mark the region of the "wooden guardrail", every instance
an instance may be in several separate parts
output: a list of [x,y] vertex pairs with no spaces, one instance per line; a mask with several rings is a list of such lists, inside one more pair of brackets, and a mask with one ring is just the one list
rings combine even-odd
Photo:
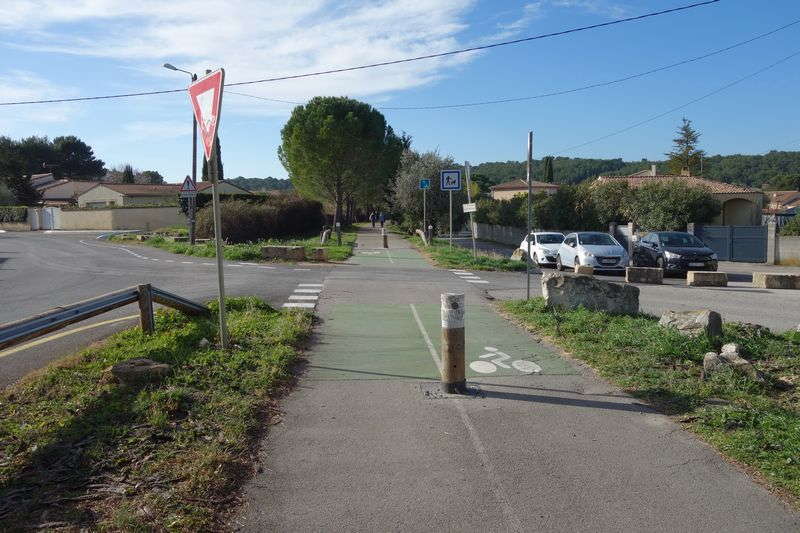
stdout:
[[153,311],[153,304],[157,303],[173,308],[190,315],[209,315],[210,311],[206,306],[157,288],[144,284],[113,292],[65,306],[57,307],[45,312],[18,321],[0,324],[0,350],[43,335],[53,331],[106,312],[135,302],[139,303],[141,328],[147,333],[152,333],[155,329]]

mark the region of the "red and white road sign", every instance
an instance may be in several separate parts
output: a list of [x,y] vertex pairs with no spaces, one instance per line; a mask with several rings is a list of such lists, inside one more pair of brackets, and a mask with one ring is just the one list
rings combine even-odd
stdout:
[[184,181],[180,188],[180,193],[181,197],[189,197],[196,196],[197,192],[197,187],[193,180],[187,175]]
[[224,82],[224,69],[219,69],[196,81],[189,86],[188,91],[190,99],[202,138],[206,161],[210,160],[216,137],[220,118],[222,97]]

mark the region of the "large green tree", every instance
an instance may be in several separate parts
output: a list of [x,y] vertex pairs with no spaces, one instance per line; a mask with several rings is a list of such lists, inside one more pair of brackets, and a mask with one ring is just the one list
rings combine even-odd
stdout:
[[692,175],[699,175],[701,170],[701,162],[705,152],[697,148],[700,135],[692,126],[692,122],[684,117],[681,124],[677,130],[677,137],[673,139],[673,149],[665,155],[669,158],[667,163],[671,173],[678,174],[687,169]]
[[129,164],[126,164],[123,170],[121,179],[122,183],[127,184],[131,184],[135,183],[135,175],[133,167]]
[[365,203],[378,201],[385,193],[391,177],[396,171],[404,140],[397,137],[381,113],[365,103],[345,97],[315,97],[307,103],[296,107],[281,132],[282,143],[278,150],[279,159],[286,169],[293,184],[301,195],[330,202],[334,207],[334,222],[342,220],[343,206],[350,201],[357,202],[366,207]]
[[542,182],[552,183],[554,178],[553,161],[554,158],[551,156],[546,156],[543,160]]
[[105,172],[105,165],[103,161],[95,158],[92,148],[74,135],[55,137],[52,142],[55,159],[53,163],[53,173],[55,177],[72,179],[73,178],[91,179],[101,177]]
[[712,196],[710,192],[702,188],[690,187],[678,180],[649,183],[635,190],[634,199],[623,207],[629,219],[633,221],[637,226],[645,230],[685,230],[687,223],[708,223],[721,211],[720,203]]
[[[221,146],[218,136],[215,143],[215,147],[218,169],[218,179],[223,181],[224,177],[224,172],[222,160],[221,155]],[[203,154],[203,157],[201,173],[201,181],[211,181],[211,178],[209,174],[209,166],[208,162]]]

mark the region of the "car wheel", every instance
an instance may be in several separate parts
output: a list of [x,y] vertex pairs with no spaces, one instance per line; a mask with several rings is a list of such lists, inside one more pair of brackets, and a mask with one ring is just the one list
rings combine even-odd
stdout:
[[556,269],[559,271],[563,272],[565,269],[562,263],[561,257],[559,254],[556,258]]
[[658,257],[656,261],[656,267],[659,268],[664,269],[665,265],[664,264],[664,260],[662,257]]

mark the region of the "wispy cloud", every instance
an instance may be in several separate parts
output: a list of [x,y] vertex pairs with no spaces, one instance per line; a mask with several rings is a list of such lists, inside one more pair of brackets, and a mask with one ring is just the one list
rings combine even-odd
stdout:
[[[9,101],[47,99],[63,96],[71,96],[74,92],[64,88],[32,72],[24,70],[11,70],[0,73],[0,101]],[[0,131],[10,131],[15,125],[32,122],[43,123],[64,123],[76,115],[79,107],[75,104],[55,104],[45,107],[0,107]]]
[[567,8],[576,8],[588,12],[611,18],[622,18],[630,15],[631,11],[629,7],[623,4],[607,0],[549,0],[554,7]]
[[191,134],[191,122],[173,120],[158,120],[154,121],[137,121],[125,124],[121,127],[126,140],[132,141],[145,140],[159,140],[184,137]]
[[[0,31],[15,36],[12,45],[30,50],[116,59],[124,67],[133,68],[157,78],[174,80],[178,86],[185,81],[159,67],[165,60],[195,72],[220,66],[226,67],[228,81],[232,82],[383,61],[459,48],[459,33],[465,29],[464,16],[475,0],[388,0],[378,3],[367,0],[306,0],[302,2],[237,0],[224,3],[193,0],[140,0],[133,2],[126,0],[12,0],[0,19]],[[470,55],[417,62],[380,69],[246,87],[248,92],[262,96],[302,101],[317,94],[349,95],[359,97],[376,96],[428,84],[448,75],[449,70],[471,60]],[[285,113],[288,107],[241,99],[230,110],[256,108],[264,112]]]

